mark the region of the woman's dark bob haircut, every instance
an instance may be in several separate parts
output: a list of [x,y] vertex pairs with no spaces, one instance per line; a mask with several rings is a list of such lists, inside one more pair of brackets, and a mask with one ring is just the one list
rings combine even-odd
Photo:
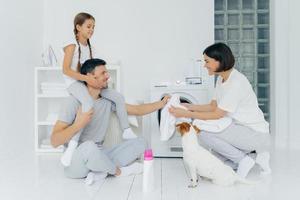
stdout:
[[219,68],[215,71],[217,72],[221,72],[229,70],[234,67],[235,61],[235,59],[230,48],[225,44],[223,43],[216,43],[206,48],[203,52],[203,54],[205,54],[209,57],[214,59],[220,63]]

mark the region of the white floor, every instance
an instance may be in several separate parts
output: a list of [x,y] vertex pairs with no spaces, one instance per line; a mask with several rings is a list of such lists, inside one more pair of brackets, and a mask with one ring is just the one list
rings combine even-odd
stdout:
[[119,178],[110,177],[102,184],[95,184],[92,186],[86,186],[82,180],[77,180],[65,178],[63,173],[63,169],[59,162],[59,155],[36,155],[33,150],[27,151],[15,145],[13,150],[0,147],[0,200],[20,199],[37,200],[54,200],[101,199],[120,200],[127,199],[132,200],[149,199],[154,200],[158,199],[167,200],[185,199],[183,200],[195,199],[210,200],[226,199],[235,200],[252,199],[256,200],[263,199],[295,199],[300,197],[300,166],[299,151],[275,150],[272,153],[272,163],[273,172],[272,176],[261,178],[259,175],[258,168],[254,168],[249,175],[249,179],[254,180],[260,180],[256,185],[246,185],[240,184],[230,187],[223,187],[217,186],[207,181],[201,181],[197,188],[191,189],[187,188],[188,180],[184,166],[181,159],[155,159],[156,190],[152,193],[146,195],[142,193],[142,175]]

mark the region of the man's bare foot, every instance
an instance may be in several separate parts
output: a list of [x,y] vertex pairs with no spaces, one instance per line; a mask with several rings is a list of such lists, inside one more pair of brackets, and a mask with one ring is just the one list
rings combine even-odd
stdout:
[[113,175],[117,176],[120,176],[121,175],[121,171],[119,167],[116,168],[116,173]]
[[[136,162],[133,163],[127,166],[119,168],[117,168],[116,172],[116,176],[121,177],[134,175],[141,174],[143,171],[143,164]],[[121,173],[118,173],[119,172]]]

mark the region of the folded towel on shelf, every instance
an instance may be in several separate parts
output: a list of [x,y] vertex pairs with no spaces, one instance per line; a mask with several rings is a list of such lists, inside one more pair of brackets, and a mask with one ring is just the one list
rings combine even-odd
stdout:
[[42,94],[45,95],[60,96],[67,96],[65,97],[69,96],[69,93],[66,91],[52,91],[46,90],[48,91],[42,91]]
[[194,125],[201,129],[202,130],[206,131],[211,132],[217,133],[222,131],[229,127],[232,122],[232,118],[228,117],[223,117],[223,118],[215,120],[204,120],[196,119],[193,121],[193,125]]
[[41,88],[42,94],[53,95],[68,95],[67,88],[67,87],[65,83],[49,82],[42,82],[41,84]]
[[50,82],[42,82],[41,84],[41,88],[62,88],[66,89],[67,87],[68,86],[64,83]]

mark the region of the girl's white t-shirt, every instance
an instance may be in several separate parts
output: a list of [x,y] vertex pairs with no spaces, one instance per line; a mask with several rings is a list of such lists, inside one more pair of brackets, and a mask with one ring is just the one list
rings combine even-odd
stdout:
[[241,73],[235,69],[233,69],[230,74],[229,78],[224,82],[222,83],[223,79],[220,75],[217,80],[214,94],[213,99],[217,101],[217,105],[221,110],[227,111],[227,115],[233,119],[238,124],[240,124],[259,132],[268,133],[269,131],[269,124],[264,118],[263,113],[259,107],[256,95],[253,90],[251,85],[246,77]]
[[[63,45],[63,51],[66,46],[73,44],[75,45],[75,49],[72,60],[71,65],[71,69],[74,69],[72,70],[77,71],[77,67],[79,55],[79,46],[80,45],[81,52],[80,59],[80,63],[81,65],[87,60],[91,58],[90,53],[90,49],[88,45],[83,45],[79,43],[79,45],[78,46],[78,44],[75,38],[74,39],[70,41],[65,43],[65,45]],[[73,82],[77,81],[71,77],[64,75],[65,82],[68,88]],[[95,57],[96,53],[96,52],[93,46],[91,44],[92,53],[92,57]]]

